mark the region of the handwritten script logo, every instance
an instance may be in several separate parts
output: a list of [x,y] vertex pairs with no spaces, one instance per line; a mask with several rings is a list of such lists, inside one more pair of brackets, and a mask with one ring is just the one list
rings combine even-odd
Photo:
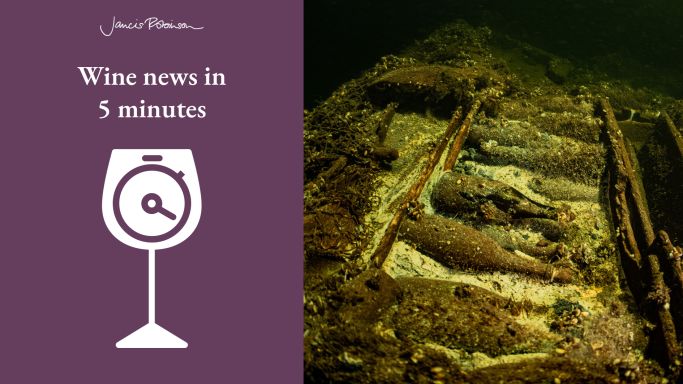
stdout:
[[111,36],[115,30],[119,29],[136,30],[155,30],[153,29],[162,30],[166,29],[179,30],[189,29],[192,30],[201,30],[205,27],[196,27],[184,22],[165,21],[156,17],[150,17],[142,21],[136,19],[135,22],[124,22],[116,19],[114,15],[111,26],[106,32],[104,27],[101,24],[99,28],[102,34],[107,37]]

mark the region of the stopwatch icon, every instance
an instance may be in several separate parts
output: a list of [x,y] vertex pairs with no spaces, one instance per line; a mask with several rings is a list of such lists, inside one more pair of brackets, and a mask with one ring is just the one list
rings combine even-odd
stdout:
[[174,171],[162,165],[154,164],[146,164],[135,168],[125,174],[116,187],[113,198],[114,214],[118,224],[127,234],[136,239],[145,242],[154,243],[169,239],[179,232],[186,225],[191,209],[191,198],[189,189],[184,179],[185,174],[181,171]]

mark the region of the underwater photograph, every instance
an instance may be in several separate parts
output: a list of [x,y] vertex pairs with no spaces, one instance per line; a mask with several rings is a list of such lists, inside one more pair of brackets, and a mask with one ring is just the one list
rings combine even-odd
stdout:
[[308,383],[683,383],[683,95],[683,3],[672,1],[561,0],[553,1],[358,1],[304,1],[304,303],[304,382]]

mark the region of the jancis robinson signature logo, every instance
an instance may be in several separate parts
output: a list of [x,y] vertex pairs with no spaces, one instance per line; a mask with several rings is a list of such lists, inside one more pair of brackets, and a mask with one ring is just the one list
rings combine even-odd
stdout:
[[165,20],[155,17],[150,17],[141,21],[137,19],[133,22],[117,20],[116,16],[114,16],[111,25],[106,27],[100,25],[99,29],[102,34],[107,37],[111,36],[115,30],[123,29],[128,30],[169,30],[167,29],[176,30],[201,30],[205,27],[196,27],[184,22],[165,21]]

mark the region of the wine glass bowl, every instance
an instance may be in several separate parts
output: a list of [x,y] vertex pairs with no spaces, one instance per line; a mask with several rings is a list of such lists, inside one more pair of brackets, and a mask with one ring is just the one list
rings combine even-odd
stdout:
[[[146,150],[130,149],[114,149],[112,153],[105,181],[102,204],[102,210],[105,222],[110,232],[121,242],[135,248],[148,250],[153,249],[158,250],[172,247],[186,240],[197,227],[201,213],[201,197],[199,184],[191,150],[187,149]],[[142,206],[142,202],[149,193],[157,195],[163,203],[163,208],[177,215],[179,219],[173,220],[162,214],[147,212]]]

